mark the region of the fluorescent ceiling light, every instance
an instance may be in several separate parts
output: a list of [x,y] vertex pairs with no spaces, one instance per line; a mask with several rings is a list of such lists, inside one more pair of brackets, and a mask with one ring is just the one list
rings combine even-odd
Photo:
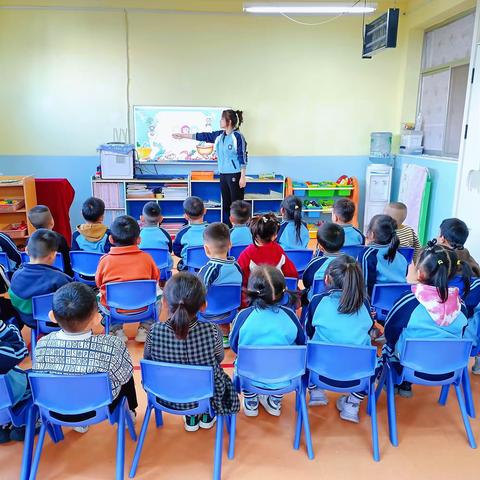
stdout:
[[318,14],[322,15],[337,14],[354,14],[373,13],[376,9],[376,5],[370,3],[365,6],[361,5],[352,6],[354,2],[347,3],[280,3],[272,4],[250,3],[244,4],[243,10],[248,13],[265,14],[296,14],[303,15]]

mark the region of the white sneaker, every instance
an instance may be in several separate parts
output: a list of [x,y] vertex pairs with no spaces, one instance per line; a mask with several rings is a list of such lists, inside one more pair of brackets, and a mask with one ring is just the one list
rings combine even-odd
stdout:
[[480,357],[478,356],[476,356],[474,361],[474,365],[472,367],[472,374],[476,375],[480,375]]
[[137,415],[135,411],[129,410],[128,413],[130,416],[134,425],[136,424],[137,419]]
[[259,395],[259,401],[266,411],[268,413],[273,416],[279,417],[281,414],[281,404],[282,404],[281,400],[275,399],[269,395]]
[[110,331],[110,334],[115,336],[119,338],[124,342],[127,343],[128,339],[122,327],[113,331]]
[[347,395],[342,395],[344,396],[339,397],[336,402],[336,406],[340,413],[340,417],[344,420],[355,423],[359,423],[359,411],[360,403],[352,402]]
[[86,433],[89,429],[89,426],[75,426],[77,427],[73,427],[73,429],[74,431],[82,434]]
[[147,328],[141,325],[138,328],[135,338],[135,341],[139,343],[145,343],[147,338],[148,332]]
[[257,417],[258,415],[258,409],[259,403],[258,396],[256,396],[252,398],[247,398],[243,397],[243,409],[245,416],[250,417]]
[[328,399],[326,395],[325,390],[317,387],[309,390],[310,394],[310,399],[308,403],[309,406],[324,406],[328,405]]

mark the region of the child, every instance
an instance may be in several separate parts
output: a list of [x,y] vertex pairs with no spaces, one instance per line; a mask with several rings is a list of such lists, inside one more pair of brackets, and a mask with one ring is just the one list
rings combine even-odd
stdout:
[[[18,404],[30,396],[26,373],[16,367],[22,360],[28,356],[28,350],[22,337],[16,326],[6,324],[0,319],[0,375],[5,375],[13,395],[14,408]],[[25,427],[15,427],[11,424],[2,426],[0,422],[0,444],[15,440],[23,440]]]
[[183,202],[184,216],[189,223],[189,224],[180,230],[176,236],[173,245],[173,252],[180,260],[177,265],[177,268],[180,272],[186,268],[185,264],[187,248],[197,246],[203,246],[203,233],[207,225],[204,221],[204,217],[206,212],[203,201],[198,197],[193,196],[188,198]]
[[[238,259],[243,275],[243,285],[246,289],[251,271],[259,265],[264,264],[271,265],[282,271],[285,277],[298,278],[298,273],[294,265],[286,255],[283,249],[275,240],[276,240],[279,227],[279,223],[274,213],[269,213],[264,215],[260,215],[253,218],[250,223],[250,228],[254,242],[243,251]],[[245,297],[242,305],[246,304]]]
[[[153,202],[148,202],[144,205],[141,219],[144,225],[140,232],[140,243],[139,247],[142,249],[149,248],[161,248],[168,249],[171,254],[172,250],[172,240],[170,234],[160,226],[163,220],[161,209],[158,203],[151,201]],[[173,260],[169,254],[168,268],[170,271],[173,267]]]
[[28,242],[26,250],[30,258],[29,263],[24,265],[14,273],[9,290],[9,294],[12,304],[20,315],[19,328],[23,328],[24,323],[31,328],[36,327],[32,314],[32,297],[52,293],[64,285],[71,282],[72,279],[53,265],[57,254],[59,237],[55,232],[45,229],[39,229],[33,233]]
[[345,241],[344,246],[361,245],[365,245],[365,238],[361,231],[359,230],[350,223],[354,216],[356,208],[354,202],[347,198],[342,198],[337,200],[334,204],[332,212],[332,221],[342,227],[345,232]]
[[[279,304],[283,297],[286,289],[285,278],[279,270],[269,265],[263,265],[256,268],[250,275],[247,292],[249,307],[238,314],[233,324],[230,340],[232,350],[237,354],[239,346],[274,346],[301,345],[305,344],[305,335],[297,317],[292,310]],[[259,402],[270,415],[277,416],[281,415],[281,406],[283,395],[258,395],[254,393],[244,391],[243,405],[245,415],[249,417],[258,416],[258,408]],[[269,385],[268,388],[280,388],[284,385]]]
[[[429,242],[426,248],[422,249],[416,264],[418,284],[411,286],[411,290],[402,295],[393,306],[386,319],[384,332],[386,341],[382,352],[397,366],[405,339],[417,338],[422,339],[447,338],[462,338],[464,330],[467,325],[466,310],[462,302],[457,287],[448,287],[448,282],[455,276],[458,258],[455,252]],[[412,393],[410,383],[405,382],[397,388],[402,397],[410,397]]]
[[283,218],[277,237],[277,242],[281,245],[283,249],[307,249],[310,238],[308,228],[302,220],[302,201],[296,196],[290,195],[283,200],[280,211]]
[[[206,295],[204,286],[199,278],[189,272],[182,272],[175,275],[166,282],[162,301],[168,309],[169,315],[168,321],[154,324],[149,333],[145,347],[144,358],[149,360],[179,364],[213,366],[215,388],[212,403],[212,407],[218,415],[229,415],[239,412],[239,401],[230,377],[223,371],[220,364],[224,357],[224,351],[221,332],[216,324],[197,321],[197,313],[205,307]],[[197,416],[185,416],[184,421],[186,430],[190,432],[203,428],[207,429],[212,427],[216,419],[207,413]],[[168,407],[183,410],[193,408],[196,404],[181,403],[175,404],[164,402]]]
[[[205,251],[210,261],[199,271],[198,275],[202,280],[208,293],[209,288],[214,285],[242,285],[242,272],[239,266],[233,257],[228,257],[228,252],[231,247],[229,228],[224,224],[219,222],[215,222],[206,227],[203,234]],[[223,333],[223,342],[224,348],[229,348],[229,341],[228,337],[230,329],[228,324],[222,324],[220,327]]]
[[[106,310],[106,283],[121,282],[139,280],[154,280],[158,282],[160,277],[158,269],[151,256],[138,248],[140,231],[139,225],[135,219],[126,215],[116,217],[111,226],[110,242],[112,246],[109,253],[101,258],[97,270],[95,280],[100,289],[100,298],[101,304]],[[140,322],[135,339],[137,342],[144,343],[152,321]],[[111,334],[119,337],[126,343],[127,339],[122,324],[114,324],[111,329]]]
[[14,270],[20,266],[22,262],[21,256],[15,244],[7,234],[0,232],[0,251],[5,253],[7,255],[9,264],[10,270]]
[[[110,335],[95,335],[92,331],[100,322],[95,293],[91,288],[78,282],[74,282],[61,288],[55,293],[50,318],[61,326],[61,330],[50,333],[39,340],[35,352],[33,371],[63,375],[78,375],[107,372],[110,379],[113,401],[109,407],[112,412],[124,396],[127,398],[129,408],[134,418],[137,404],[132,362],[125,345],[120,339]],[[84,433],[89,427],[75,427],[74,430]],[[70,420],[80,421],[84,418],[74,418]]]
[[438,243],[449,249],[453,249],[457,255],[459,260],[469,264],[475,277],[480,277],[480,266],[470,254],[468,249],[464,248],[464,245],[469,235],[468,227],[462,220],[455,218],[450,218],[443,221],[440,226],[440,233],[438,239]]
[[[37,205],[28,211],[28,219],[35,229],[45,229],[53,231],[55,223],[52,215],[48,207],[43,205]],[[67,275],[71,277],[73,276],[73,270],[72,272],[69,252],[70,250],[65,239],[61,234],[54,232],[54,233],[58,238],[58,246],[57,250],[62,256],[64,264],[64,270]]]
[[242,245],[250,245],[253,241],[251,232],[248,223],[251,218],[251,207],[250,203],[243,200],[235,200],[230,207],[230,221],[233,225],[230,231],[230,239],[233,246]]
[[331,222],[325,222],[319,228],[317,232],[317,250],[315,255],[305,269],[302,279],[308,299],[309,301],[313,296],[313,285],[316,280],[324,280],[326,270],[330,263],[337,258],[344,244],[345,238],[345,230],[340,226]]
[[[365,285],[360,267],[353,257],[341,255],[329,263],[325,276],[325,282],[329,290],[319,295],[314,296],[308,308],[306,331],[309,338],[315,341],[337,344],[367,346],[371,344],[369,333],[373,326],[373,322],[370,313],[370,306],[366,298]],[[337,407],[343,420],[359,423],[359,406],[364,397],[363,392],[355,392],[342,396],[337,401]],[[309,388],[310,394],[310,400],[309,405],[328,405],[328,400],[323,389],[317,388]]]
[[110,230],[103,224],[105,209],[105,205],[102,199],[90,197],[83,203],[82,210],[83,217],[87,223],[77,226],[77,231],[73,233],[72,240],[72,250],[75,251],[81,250],[89,252],[102,253],[108,253],[111,246],[109,240]]
[[370,221],[367,233],[367,243],[368,247],[362,253],[359,259],[366,282],[368,295],[371,297],[374,285],[377,283],[405,283],[408,266],[406,259],[402,254],[398,253],[399,241],[396,232],[397,224],[393,218],[387,215],[375,215]]
[[416,233],[410,226],[403,224],[407,216],[407,207],[404,203],[398,202],[391,202],[385,207],[384,214],[388,215],[396,221],[398,227],[396,231],[401,247],[409,247],[414,248],[414,263],[416,260],[421,248],[421,246]]

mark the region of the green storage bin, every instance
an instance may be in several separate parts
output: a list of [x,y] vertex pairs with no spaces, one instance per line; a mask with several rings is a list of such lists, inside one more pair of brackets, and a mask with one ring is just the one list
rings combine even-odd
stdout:
[[307,196],[309,197],[322,198],[329,198],[334,197],[335,191],[333,190],[308,190],[307,192]]
[[337,193],[338,196],[350,196],[352,192],[352,189],[340,189],[342,190],[338,190]]

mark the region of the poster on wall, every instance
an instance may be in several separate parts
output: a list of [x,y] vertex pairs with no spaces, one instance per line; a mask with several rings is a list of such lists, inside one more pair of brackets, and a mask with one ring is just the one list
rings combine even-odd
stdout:
[[173,133],[193,134],[199,132],[211,132],[220,129],[220,121],[222,112],[226,107],[190,107],[144,106],[134,106],[134,132],[135,144],[138,154],[139,161],[144,162],[193,161],[216,161],[216,155],[213,144],[187,139],[178,140],[171,137]]

